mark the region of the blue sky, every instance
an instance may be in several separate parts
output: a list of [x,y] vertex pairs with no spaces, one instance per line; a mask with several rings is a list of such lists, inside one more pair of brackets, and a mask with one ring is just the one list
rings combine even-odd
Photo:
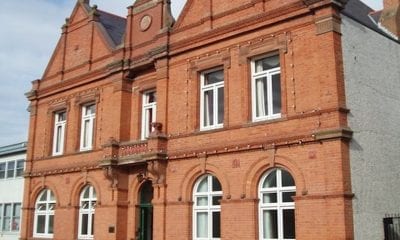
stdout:
[[[28,102],[23,94],[31,89],[31,80],[40,79],[50,58],[61,33],[61,27],[65,21],[65,18],[69,16],[76,2],[75,0],[0,0],[0,21],[3,25],[0,29],[0,79],[1,83],[0,94],[0,146],[26,141],[28,128],[29,114],[26,110],[28,106]],[[92,0],[90,4],[97,4],[99,8],[125,17],[127,13],[126,7],[132,4],[135,0]],[[185,0],[172,0],[173,15],[177,16],[183,7]],[[375,9],[382,9],[381,0],[362,0]]]

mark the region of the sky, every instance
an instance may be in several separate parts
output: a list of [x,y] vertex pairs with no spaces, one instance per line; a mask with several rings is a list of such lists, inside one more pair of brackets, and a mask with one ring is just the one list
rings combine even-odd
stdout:
[[[27,139],[29,120],[29,114],[27,110],[29,103],[23,94],[27,92],[31,89],[31,81],[41,78],[44,71],[53,52],[61,33],[61,27],[65,22],[65,18],[69,17],[77,0],[0,0],[0,21],[2,25],[0,29],[0,80],[1,84],[0,91],[0,146],[12,144],[28,140]],[[127,14],[127,7],[133,4],[134,0],[91,0],[90,5],[96,4],[101,9],[125,17]],[[172,0],[172,7],[173,15],[177,18],[186,0]],[[362,0],[373,9],[382,9],[382,0]]]

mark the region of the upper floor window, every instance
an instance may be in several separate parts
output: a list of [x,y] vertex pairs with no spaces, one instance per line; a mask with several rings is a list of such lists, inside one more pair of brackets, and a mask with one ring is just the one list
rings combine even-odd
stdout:
[[200,130],[206,130],[219,128],[223,127],[224,117],[224,73],[222,69],[217,70],[213,70],[204,72],[201,75],[201,83],[200,116]]
[[296,189],[294,180],[288,172],[282,169],[274,169],[266,173],[261,179],[259,186],[259,219],[260,239],[265,240],[295,240],[295,205],[292,197],[296,195]]
[[35,205],[34,228],[34,237],[51,238],[53,237],[54,215],[54,210],[56,202],[54,195],[52,191],[48,189],[44,189],[39,195],[36,201]]
[[96,113],[96,108],[95,104],[87,104],[82,107],[82,115],[81,128],[80,149],[82,151],[91,150],[93,146],[94,130],[95,117]]
[[63,154],[64,143],[65,135],[66,117],[66,113],[65,111],[62,111],[55,113],[54,127],[53,146],[53,155],[59,155]]
[[151,123],[156,121],[156,92],[154,91],[148,91],[143,94],[142,115],[142,124],[141,139],[144,140],[147,138],[152,131],[152,127]]
[[23,176],[24,166],[24,160],[16,160],[18,161],[14,161],[2,162],[0,164],[0,179],[9,179]]
[[281,92],[280,69],[280,64],[279,55],[275,55],[273,56],[267,56],[255,58],[251,61],[251,65],[252,77],[251,81],[252,95],[252,111],[253,121],[259,121],[278,118],[281,117]]
[[8,203],[6,204],[0,204],[0,222],[1,230],[0,232],[14,232],[19,231],[20,227],[20,219],[21,207],[21,203]]
[[387,217],[383,219],[384,225],[384,230],[385,240],[398,240],[400,235],[400,217]]
[[94,227],[94,219],[96,203],[97,201],[96,192],[93,186],[87,185],[82,191],[80,197],[79,220],[79,227],[78,239],[93,239]]
[[217,240],[221,238],[221,210],[220,201],[222,198],[222,188],[220,183],[216,177],[208,174],[201,177],[196,183],[194,187],[193,194],[194,205],[193,210],[193,240]]

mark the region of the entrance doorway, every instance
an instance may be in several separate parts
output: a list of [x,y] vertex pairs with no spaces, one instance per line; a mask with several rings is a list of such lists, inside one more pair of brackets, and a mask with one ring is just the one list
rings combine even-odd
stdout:
[[153,197],[153,189],[151,181],[147,181],[141,186],[139,196],[139,240],[152,240],[153,214],[153,209],[151,201],[152,201]]

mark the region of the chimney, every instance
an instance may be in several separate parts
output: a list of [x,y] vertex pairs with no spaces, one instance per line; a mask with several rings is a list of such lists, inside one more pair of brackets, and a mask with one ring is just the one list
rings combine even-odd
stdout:
[[384,0],[384,8],[381,15],[380,20],[380,25],[393,34],[399,39],[400,37],[400,0]]

